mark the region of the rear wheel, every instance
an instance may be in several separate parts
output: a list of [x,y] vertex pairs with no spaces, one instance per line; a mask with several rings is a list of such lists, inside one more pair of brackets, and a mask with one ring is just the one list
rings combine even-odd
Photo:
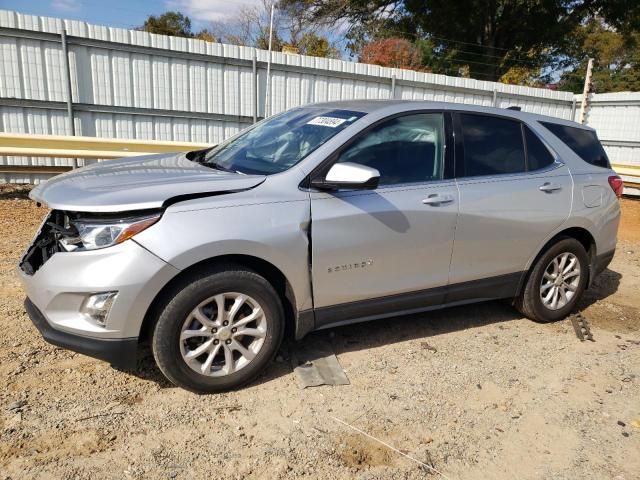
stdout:
[[199,393],[219,392],[236,388],[250,381],[263,371],[276,353],[284,334],[284,315],[279,297],[268,281],[254,272],[233,267],[208,273],[203,273],[187,278],[174,292],[174,296],[161,312],[153,332],[152,347],[156,363],[164,375],[174,384]]
[[537,261],[533,266],[521,295],[516,300],[516,306],[528,318],[541,322],[550,322],[562,319],[574,310],[586,287],[589,270],[589,262],[587,253],[583,245],[574,238],[563,238],[549,248]]

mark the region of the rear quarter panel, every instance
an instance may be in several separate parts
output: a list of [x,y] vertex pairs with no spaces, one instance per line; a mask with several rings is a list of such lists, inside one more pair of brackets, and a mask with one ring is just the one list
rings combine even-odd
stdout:
[[574,174],[574,195],[571,219],[574,223],[582,223],[595,239],[597,255],[610,252],[615,249],[617,241],[617,234],[620,218],[620,208],[618,200],[608,182],[608,177],[616,173],[612,170],[593,167],[595,171],[588,173],[582,173]]

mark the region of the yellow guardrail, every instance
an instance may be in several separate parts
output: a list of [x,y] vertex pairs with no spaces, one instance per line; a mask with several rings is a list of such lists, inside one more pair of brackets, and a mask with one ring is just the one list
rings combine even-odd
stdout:
[[80,136],[61,136],[0,133],[0,156],[18,156],[99,159],[109,159],[158,153],[173,152],[183,152],[205,148],[211,145],[202,143],[164,141],[144,140],[114,139]]
[[[9,133],[0,133],[0,156],[54,157],[59,158],[104,159],[173,152],[185,152],[205,148],[212,145],[202,143],[144,140],[118,139],[111,139],[82,136],[62,136],[40,135]],[[56,174],[69,169],[72,167],[44,166],[0,165],[0,173],[12,173],[23,172]],[[613,169],[620,175],[624,176],[625,184],[640,189],[640,165],[628,164],[612,164]]]
[[630,192],[629,188],[634,189],[640,189],[640,165],[628,164],[612,164],[612,168],[614,169],[616,173],[622,177],[625,187],[629,187],[624,192],[626,193]]
[[640,165],[624,164],[612,164],[612,168],[620,175],[625,175],[637,177],[640,177]]

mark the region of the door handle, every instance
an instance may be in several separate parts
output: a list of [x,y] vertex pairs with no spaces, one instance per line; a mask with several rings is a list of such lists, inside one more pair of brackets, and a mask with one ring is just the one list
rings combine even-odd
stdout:
[[433,206],[438,206],[448,204],[454,202],[454,197],[451,195],[431,194],[426,198],[422,200],[422,204]]
[[539,186],[539,190],[548,193],[561,190],[562,186],[561,185],[549,182],[545,182],[543,185]]

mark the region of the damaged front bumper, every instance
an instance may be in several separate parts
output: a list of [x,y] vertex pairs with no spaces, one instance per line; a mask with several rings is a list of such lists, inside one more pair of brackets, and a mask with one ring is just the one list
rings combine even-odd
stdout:
[[[151,304],[160,291],[179,271],[132,240],[127,240],[111,247],[94,250],[68,252],[59,246],[56,237],[45,222],[18,265],[17,272],[28,297],[25,305],[30,317],[45,339],[51,343],[116,364],[119,357],[129,353],[137,343],[143,321]],[[86,313],[87,300],[103,292],[118,292],[109,307],[105,322],[99,322]]]
[[138,346],[138,338],[118,339],[101,339],[86,337],[61,331],[52,327],[44,316],[28,297],[24,303],[26,311],[33,323],[47,342],[51,344],[108,362],[114,367],[122,369],[132,369],[136,366]]

